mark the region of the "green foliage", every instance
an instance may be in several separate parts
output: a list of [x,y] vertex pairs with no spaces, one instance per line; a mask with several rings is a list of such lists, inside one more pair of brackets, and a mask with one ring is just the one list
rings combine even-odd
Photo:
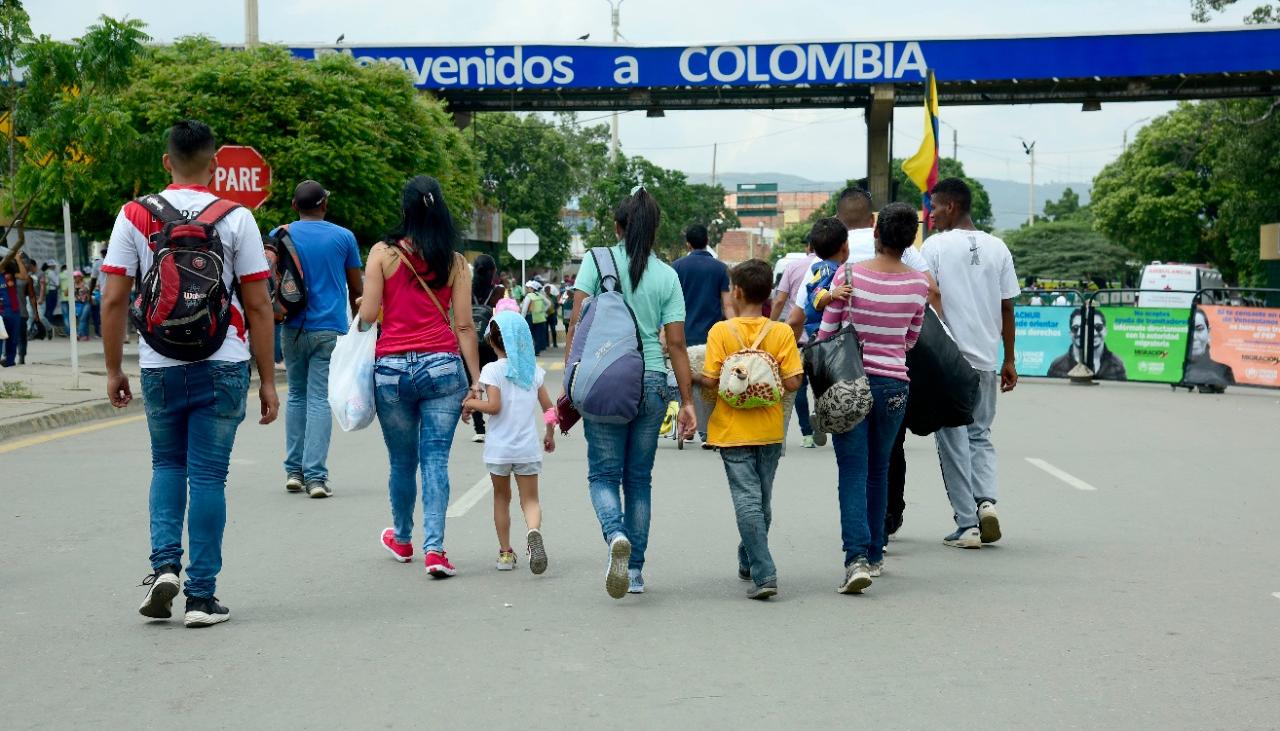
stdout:
[[1275,221],[1280,210],[1280,190],[1272,183],[1280,174],[1280,118],[1274,113],[1280,106],[1280,99],[1247,99],[1182,104],[1141,131],[1132,146],[1095,177],[1092,205],[1098,229],[1145,259],[1217,264],[1228,280],[1250,285],[1260,280],[1258,229],[1261,224]]
[[465,227],[479,192],[477,165],[469,145],[441,104],[416,92],[405,73],[382,64],[363,68],[338,53],[309,62],[294,58],[284,48],[264,47],[246,51],[224,49],[209,39],[190,38],[149,54],[141,44],[146,37],[139,22],[104,20],[89,31],[78,48],[42,37],[24,48],[29,84],[22,108],[32,135],[29,163],[53,156],[49,165],[28,165],[18,180],[22,191],[45,190],[31,216],[34,224],[61,226],[57,203],[63,195],[73,200],[77,227],[93,236],[106,235],[121,204],[142,192],[163,188],[169,179],[161,164],[164,131],[179,119],[196,118],[211,125],[221,144],[250,145],[259,151],[273,168],[270,199],[254,213],[264,228],[292,220],[291,196],[294,185],[305,177],[319,180],[331,191],[330,220],[353,229],[362,245],[372,244],[399,221],[401,188],[410,176],[425,173],[439,178],[459,227]]
[[1096,276],[1109,280],[1123,280],[1130,270],[1127,263],[1134,256],[1127,249],[1108,240],[1106,236],[1094,229],[1087,210],[1059,220],[1042,222],[1005,233],[1003,238],[1013,254],[1019,275],[1055,279],[1090,279]]
[[74,43],[60,43],[44,35],[22,46],[18,57],[25,70],[26,83],[18,108],[17,126],[30,137],[14,186],[20,200],[38,194],[30,218],[36,225],[57,226],[61,224],[60,205],[63,198],[74,203],[73,209],[101,229],[115,213],[110,209],[116,197],[107,191],[133,167],[141,141],[118,95],[132,72],[150,55],[145,43],[150,40],[140,20],[117,21],[104,16]]
[[293,187],[304,178],[316,179],[330,190],[329,220],[352,229],[361,243],[368,247],[399,221],[403,183],[416,174],[430,174],[439,179],[459,229],[466,226],[479,192],[476,160],[466,140],[439,103],[416,92],[404,72],[382,64],[360,68],[350,57],[335,53],[310,62],[294,58],[282,47],[262,47],[246,51],[223,49],[208,39],[186,39],[157,54],[123,94],[129,114],[149,146],[133,183],[117,190],[122,197],[163,186],[167,178],[160,164],[165,129],[183,118],[201,119],[212,127],[220,143],[254,146],[274,169],[269,200],[254,213],[264,229],[294,219],[290,206]]
[[[553,124],[536,116],[501,113],[475,116],[467,132],[478,155],[480,174],[496,182],[496,189],[487,195],[498,203],[503,215],[503,239],[515,228],[528,227],[539,236],[539,254],[530,262],[534,266],[559,266],[568,256],[571,233],[561,222],[561,211],[577,190],[579,182],[574,167],[576,155],[570,153],[571,138]],[[512,261],[502,246],[500,266],[512,267]]]
[[787,225],[779,232],[778,241],[771,251],[770,264],[774,264],[787,254],[805,252],[807,244],[807,236],[812,224],[806,221]]
[[1044,214],[1050,221],[1060,221],[1078,215],[1081,210],[1079,195],[1068,186],[1063,192],[1061,198],[1056,201],[1046,201],[1044,205]]
[[[1202,23],[1209,22],[1214,14],[1221,12],[1229,6],[1236,4],[1237,0],[1192,0],[1192,19]],[[1245,19],[1245,23],[1271,23],[1280,21],[1280,3],[1265,3],[1255,7]]]
[[0,399],[32,399],[37,398],[37,394],[31,391],[29,387],[24,383],[20,381],[5,381],[0,384]]
[[725,192],[722,186],[688,183],[686,175],[680,171],[664,169],[641,157],[623,157],[608,164],[581,198],[582,211],[599,222],[585,237],[589,246],[609,245],[614,244],[613,209],[637,185],[643,185],[658,203],[662,213],[656,239],[655,251],[660,257],[671,260],[682,255],[686,250],[682,233],[688,225],[701,224],[708,227],[710,246],[718,244],[725,231],[741,225],[735,213],[724,205]]

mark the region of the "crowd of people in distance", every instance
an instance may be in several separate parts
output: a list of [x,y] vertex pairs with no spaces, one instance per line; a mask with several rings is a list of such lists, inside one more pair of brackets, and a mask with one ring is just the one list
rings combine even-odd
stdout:
[[[225,484],[236,431],[247,413],[250,362],[259,374],[257,421],[274,422],[280,406],[274,380],[276,324],[288,379],[283,469],[286,492],[332,497],[327,468],[332,419],[328,402],[330,361],[342,335],[377,330],[369,380],[387,454],[390,525],[380,532],[380,544],[397,562],[412,563],[419,545],[426,574],[441,580],[459,571],[445,548],[450,459],[458,423],[472,423],[492,485],[498,571],[516,569],[522,552],[532,574],[550,567],[537,486],[545,458],[555,450],[557,433],[580,419],[587,450],[586,486],[605,547],[604,589],[613,599],[646,592],[653,474],[661,426],[673,401],[675,430],[719,454],[739,533],[737,573],[752,600],[776,596],[781,588],[769,541],[772,501],[792,400],[806,449],[833,443],[842,553],[838,592],[860,595],[885,573],[884,545],[903,520],[904,418],[912,388],[906,353],[917,343],[930,305],[939,313],[981,384],[972,425],[940,430],[935,439],[956,528],[942,543],[971,550],[1000,539],[995,451],[990,438],[998,393],[1015,388],[1013,302],[1020,289],[1005,243],[973,227],[969,189],[961,179],[942,180],[931,190],[933,235],[917,250],[918,213],[902,203],[875,210],[869,193],[854,187],[840,193],[835,217],[817,220],[808,236],[810,254],[775,280],[772,266],[755,258],[728,268],[708,251],[707,229],[694,225],[684,231],[689,254],[668,265],[653,252],[662,213],[653,194],[637,185],[612,214],[617,244],[589,251],[574,279],[510,281],[487,255],[470,262],[458,252],[460,238],[439,181],[416,176],[403,185],[400,220],[362,259],[353,232],[327,220],[329,193],[317,180],[298,183],[291,204],[298,217],[262,237],[249,210],[220,201],[207,187],[216,165],[214,132],[200,121],[184,120],[169,129],[163,163],[173,184],[122,206],[104,257],[101,314],[109,397],[119,407],[132,400],[132,384],[121,368],[126,318],[137,327],[152,464],[149,505],[152,549],[142,616],[166,620],[180,591],[186,594],[184,623],[195,628],[226,622],[231,611],[215,597],[226,517]],[[827,434],[822,399],[811,399],[801,350],[849,333],[858,339],[872,404],[856,425]],[[565,371],[590,367],[563,396],[549,385],[537,355],[557,344],[557,323],[563,323]],[[518,498],[525,524],[523,553],[511,539],[511,503]],[[222,275],[181,282],[190,295],[174,303],[158,295],[202,270]],[[169,326],[207,315],[211,336]],[[584,352],[585,343],[629,344]],[[415,546],[415,511],[420,501],[422,526]],[[189,558],[183,585],[184,524]]]

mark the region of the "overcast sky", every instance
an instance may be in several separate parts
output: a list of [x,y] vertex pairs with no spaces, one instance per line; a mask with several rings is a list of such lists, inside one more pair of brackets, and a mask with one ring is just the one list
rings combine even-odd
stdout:
[[[740,41],[914,38],[1163,29],[1190,27],[1190,0],[910,0],[897,17],[887,10],[895,4],[848,3],[831,0],[697,0],[624,0],[621,9],[622,32],[631,42],[688,45]],[[429,43],[568,42],[589,31],[592,41],[609,39],[609,6],[603,0],[260,0],[260,35],[264,42],[329,44],[344,33],[347,43]],[[625,152],[642,154],[659,164],[692,172],[710,172],[713,143],[719,142],[719,171],[750,172],[778,171],[818,180],[838,180],[865,175],[865,131],[861,110],[795,110],[669,112],[665,118],[647,119],[640,111],[621,115],[621,137]],[[1107,103],[1101,112],[1081,113],[1078,105],[942,107],[941,118],[958,132],[959,156],[971,175],[1023,181],[1029,172],[1017,136],[1037,140],[1037,181],[1087,181],[1120,150],[1126,127],[1172,108],[1170,103]],[[141,18],[159,42],[198,32],[232,44],[243,41],[243,0],[206,0],[196,5],[173,6],[148,0],[26,0],[34,31],[65,39],[76,36],[100,14]],[[894,155],[908,156],[920,142],[921,111],[900,107],[896,113]],[[1216,18],[1215,25],[1239,24],[1243,8]],[[943,142],[950,155],[951,128],[943,127]]]

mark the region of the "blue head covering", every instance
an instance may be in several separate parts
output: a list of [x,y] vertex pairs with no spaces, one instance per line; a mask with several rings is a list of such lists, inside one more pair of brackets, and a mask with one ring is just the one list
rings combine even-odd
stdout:
[[524,318],[516,312],[498,311],[493,316],[492,321],[499,329],[508,362],[506,375],[516,385],[525,389],[532,388],[536,371],[536,363],[532,338],[530,329]]

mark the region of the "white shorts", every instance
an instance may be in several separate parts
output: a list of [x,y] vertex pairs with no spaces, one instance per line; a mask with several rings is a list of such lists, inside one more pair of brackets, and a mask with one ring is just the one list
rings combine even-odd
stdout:
[[502,464],[485,463],[490,474],[502,477],[508,476],[513,474],[519,476],[535,476],[540,474],[542,467],[542,462],[530,462],[526,463]]

